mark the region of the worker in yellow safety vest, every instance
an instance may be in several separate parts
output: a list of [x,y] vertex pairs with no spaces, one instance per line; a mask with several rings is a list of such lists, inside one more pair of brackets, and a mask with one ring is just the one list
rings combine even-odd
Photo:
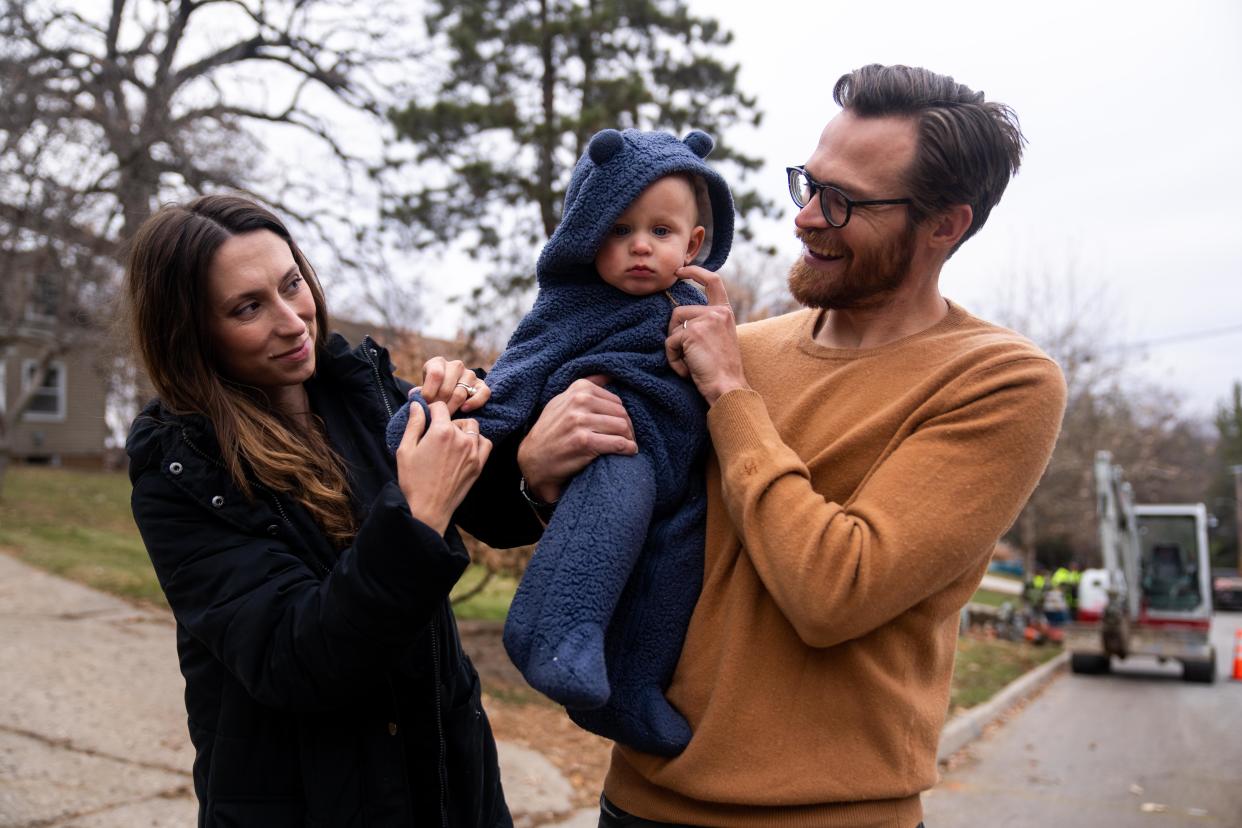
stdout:
[[1081,580],[1081,572],[1077,563],[1073,561],[1068,569],[1064,566],[1058,568],[1053,574],[1050,580],[1051,586],[1060,590],[1065,599],[1070,619],[1076,618],[1077,608],[1077,598],[1078,586]]

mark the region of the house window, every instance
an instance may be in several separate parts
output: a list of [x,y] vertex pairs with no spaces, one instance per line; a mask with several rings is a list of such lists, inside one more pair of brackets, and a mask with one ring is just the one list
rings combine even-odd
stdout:
[[[64,421],[66,414],[66,373],[64,363],[60,361],[52,361],[43,382],[32,397],[22,416],[22,420],[47,422],[52,421]],[[24,360],[22,382],[23,391],[30,387],[37,371],[37,361],[32,360]]]
[[46,275],[36,275],[32,277],[31,288],[27,305],[27,319],[31,321],[51,321],[57,318],[60,307],[61,284],[56,280]]

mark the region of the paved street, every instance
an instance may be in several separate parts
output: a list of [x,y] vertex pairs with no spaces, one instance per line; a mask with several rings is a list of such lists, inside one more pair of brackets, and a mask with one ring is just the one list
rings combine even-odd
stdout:
[[1219,678],[1213,686],[1182,683],[1179,664],[1160,665],[1153,659],[1115,660],[1112,675],[1079,676],[1068,673],[1055,680],[1041,696],[966,751],[964,761],[944,774],[942,781],[924,800],[927,828],[980,828],[988,825],[1009,828],[1103,828],[1209,826],[1242,826],[1242,682],[1230,681],[1234,631],[1242,626],[1242,613],[1219,613],[1212,624]]

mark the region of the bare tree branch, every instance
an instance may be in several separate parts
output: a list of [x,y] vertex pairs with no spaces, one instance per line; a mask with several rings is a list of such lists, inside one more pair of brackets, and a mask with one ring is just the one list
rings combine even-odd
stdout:
[[[356,200],[377,161],[352,146],[340,126],[327,118],[325,106],[342,106],[371,121],[377,135],[390,130],[383,113],[392,105],[378,67],[390,67],[411,55],[400,13],[379,0],[113,0],[102,8],[79,7],[73,0],[0,0],[0,201],[0,276],[26,284],[33,278],[65,307],[64,319],[43,320],[41,333],[64,345],[104,320],[106,309],[89,319],[91,309],[105,309],[119,281],[121,245],[160,203],[214,190],[244,190],[281,211],[344,266],[383,280],[385,267],[375,207]],[[32,335],[24,301],[10,302],[7,296],[0,310],[0,341]],[[299,152],[267,153],[265,143],[286,127],[299,136]],[[237,36],[214,49],[210,38],[222,21]],[[289,163],[310,152],[319,166]]]
[[989,315],[1034,340],[1061,366],[1068,388],[1067,407],[1058,441],[1046,472],[1015,525],[1011,538],[1025,554],[1028,571],[1039,556],[1046,567],[1069,562],[1071,557],[1088,566],[1098,562],[1094,492],[1092,480],[1095,453],[1102,448],[1111,451],[1135,487],[1139,501],[1199,501],[1206,487],[1210,443],[1201,424],[1180,414],[1180,400],[1171,392],[1137,380],[1129,374],[1124,353],[1108,346],[1120,337],[1119,302],[1104,288],[1085,281],[1071,260],[1063,269],[1016,275],[1003,281],[1007,293]]

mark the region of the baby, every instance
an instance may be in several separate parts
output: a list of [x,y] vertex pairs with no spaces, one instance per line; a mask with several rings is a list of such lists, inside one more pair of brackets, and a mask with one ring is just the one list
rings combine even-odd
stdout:
[[[561,221],[537,261],[539,295],[486,379],[493,393],[487,405],[472,415],[493,443],[524,434],[550,399],[580,377],[605,373],[634,423],[637,456],[601,455],[570,482],[551,516],[512,603],[503,633],[506,650],[529,684],[565,706],[579,726],[653,754],[676,755],[689,742],[690,726],[664,697],[701,584],[705,510],[703,463],[707,442],[704,401],[690,382],[677,376],[668,365],[663,347],[673,306],[705,303],[701,291],[676,277],[677,268],[692,263],[718,270],[728,255],[733,233],[733,203],[725,181],[703,161],[714,145],[708,135],[694,130],[682,142],[666,133],[606,130],[595,135],[572,173]],[[400,411],[389,433],[404,427]]]

